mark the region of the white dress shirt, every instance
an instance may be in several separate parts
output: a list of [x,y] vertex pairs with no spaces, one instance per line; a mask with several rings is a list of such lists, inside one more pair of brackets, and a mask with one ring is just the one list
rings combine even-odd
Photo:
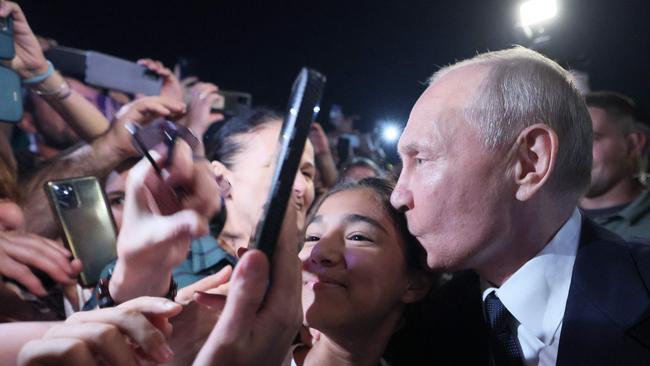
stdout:
[[582,221],[577,207],[571,216],[544,249],[520,268],[499,288],[494,287],[486,281],[482,281],[483,301],[493,291],[516,320],[512,324],[513,333],[517,336],[527,366],[550,365],[556,364],[563,317],[568,296],[572,273],[579,241]]

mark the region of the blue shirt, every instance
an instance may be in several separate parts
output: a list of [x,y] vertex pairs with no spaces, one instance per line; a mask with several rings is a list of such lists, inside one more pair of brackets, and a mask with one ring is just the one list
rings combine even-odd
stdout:
[[[214,237],[210,236],[205,236],[191,241],[187,258],[172,270],[172,276],[178,285],[179,289],[189,285],[203,278],[216,273],[227,265],[235,266],[237,258],[229,254],[222,248]],[[84,305],[83,310],[91,310],[97,307],[98,299],[98,287],[95,287],[92,298]],[[108,272],[114,268],[115,261],[102,270],[101,278],[108,277]]]

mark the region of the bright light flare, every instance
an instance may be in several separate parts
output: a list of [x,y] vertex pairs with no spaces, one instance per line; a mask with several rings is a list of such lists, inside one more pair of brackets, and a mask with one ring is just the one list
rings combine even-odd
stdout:
[[522,27],[527,27],[549,20],[557,15],[557,2],[554,0],[529,0],[524,2],[520,6],[520,19]]
[[390,123],[382,126],[381,135],[383,140],[389,143],[393,143],[397,141],[399,138],[401,133],[401,129],[396,124]]

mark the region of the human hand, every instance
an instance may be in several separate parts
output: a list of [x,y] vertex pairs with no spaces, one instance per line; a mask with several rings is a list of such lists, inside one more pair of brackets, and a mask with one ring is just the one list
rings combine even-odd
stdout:
[[161,76],[163,80],[160,96],[170,98],[182,103],[184,102],[184,96],[183,89],[179,81],[171,70],[165,67],[162,62],[146,58],[137,61],[137,63],[143,66]]
[[166,340],[171,334],[171,326],[167,320],[183,310],[180,305],[166,299],[146,297],[141,297],[112,308],[75,313],[62,324],[52,327],[41,339],[29,341],[20,351],[17,362],[20,366],[45,365],[140,365],[144,363],[166,363],[172,358],[173,353]]
[[203,135],[209,126],[213,123],[224,119],[224,115],[220,113],[213,113],[211,110],[213,103],[224,97],[217,93],[218,88],[215,84],[200,82],[193,85],[189,90],[188,112],[185,118],[185,125],[193,131],[201,141]]
[[48,69],[48,65],[40,45],[36,37],[31,29],[23,12],[19,5],[13,2],[4,0],[0,0],[0,17],[13,16],[14,39],[15,57],[10,60],[3,60],[2,63],[15,71],[23,78],[28,78],[45,73]]
[[175,300],[176,302],[184,305],[188,304],[192,301],[196,301],[201,304],[214,308],[222,308],[225,303],[225,299],[228,291],[228,281],[232,273],[232,266],[226,266],[219,271],[179,290],[178,291]]
[[[117,242],[118,257],[109,286],[109,291],[117,302],[144,295],[152,295],[159,296],[167,292],[172,269],[186,259],[191,239],[208,234],[208,220],[220,210],[219,187],[207,160],[193,160],[189,146],[184,141],[175,145],[172,164],[165,167],[165,178],[158,176],[150,163],[145,158],[132,168],[127,179],[123,221]],[[160,165],[165,161],[156,151],[150,151]]]
[[65,285],[71,285],[77,282],[76,278],[82,269],[82,263],[77,259],[70,260],[71,253],[53,241],[34,234],[15,231],[0,231],[0,274],[16,281],[25,287],[28,291],[37,296],[46,296],[47,292],[40,280],[30,269],[30,267],[43,271],[55,281]]
[[105,137],[108,143],[113,145],[113,150],[127,158],[137,156],[139,154],[132,144],[132,136],[125,127],[126,123],[137,123],[143,126],[157,118],[164,117],[170,119],[176,119],[185,113],[186,104],[167,97],[152,96],[150,97],[143,97],[125,105],[118,111],[111,127]]
[[[297,256],[298,248],[298,233],[295,223],[296,210],[289,207],[286,214],[281,235],[273,258],[274,262],[270,274],[268,258],[260,250],[248,250],[241,258],[236,267],[229,283],[228,295],[222,312],[217,323],[195,361],[194,365],[222,365],[281,364],[285,357],[302,321],[302,313],[300,295],[301,285],[300,263]],[[269,278],[274,280],[269,288]]]
[[314,122],[311,127],[308,137],[314,147],[314,151],[315,155],[327,154],[331,153],[328,139],[322,127],[318,122]]

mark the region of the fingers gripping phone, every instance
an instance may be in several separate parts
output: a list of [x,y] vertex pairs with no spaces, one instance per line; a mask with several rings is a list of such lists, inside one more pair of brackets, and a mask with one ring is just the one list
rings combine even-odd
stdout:
[[97,179],[92,176],[45,182],[44,188],[54,214],[60,227],[65,245],[72,252],[74,257],[81,260],[83,264],[83,269],[80,275],[80,281],[83,286],[90,287],[96,284],[104,267],[113,261],[116,257],[116,226],[104,193]]
[[325,76],[314,70],[302,68],[293,85],[285,118],[283,122],[279,138],[275,169],[268,198],[264,207],[263,213],[254,233],[250,247],[259,249],[265,253],[271,263],[291,193],[296,174],[311,125],[319,108],[319,104],[326,80]]

